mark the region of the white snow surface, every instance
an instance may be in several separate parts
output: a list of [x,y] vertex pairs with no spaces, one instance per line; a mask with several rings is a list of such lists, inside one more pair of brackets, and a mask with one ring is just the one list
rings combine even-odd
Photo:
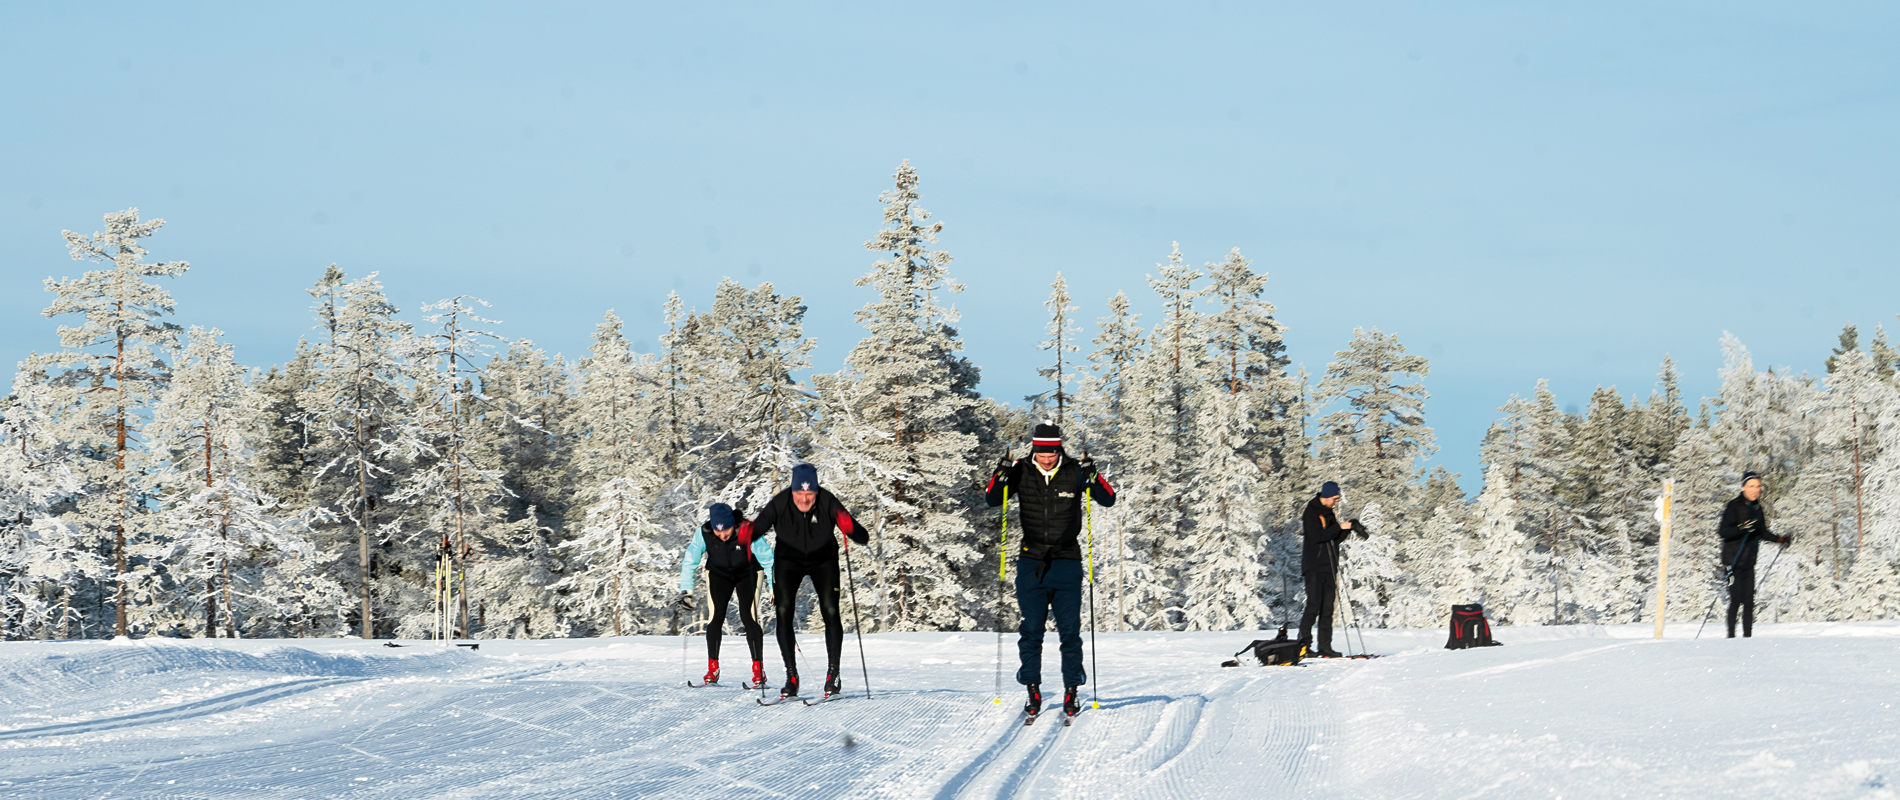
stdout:
[[[1676,624],[1658,641],[1649,626],[1498,628],[1504,647],[1446,652],[1443,631],[1365,631],[1365,643],[1385,658],[1223,669],[1217,665],[1259,633],[1118,633],[1098,637],[1101,702],[1064,729],[1057,714],[1020,726],[1020,691],[1006,673],[1002,703],[994,703],[994,634],[883,634],[863,637],[874,697],[866,700],[854,642],[846,638],[847,699],[823,705],[761,707],[740,687],[744,639],[727,635],[726,687],[685,688],[704,666],[704,642],[671,637],[483,642],[479,652],[414,641],[399,649],[359,640],[30,642],[0,643],[0,797],[39,798],[1118,797],[1894,797],[1900,777],[1900,622],[1759,625],[1755,640],[1690,639],[1695,627]],[[807,654],[822,653],[822,637],[801,636]],[[1052,633],[1045,674],[1059,675]],[[806,664],[806,682],[815,688],[821,666]],[[1005,644],[1005,665],[1015,665],[1013,636]],[[768,640],[768,671],[781,677]]]

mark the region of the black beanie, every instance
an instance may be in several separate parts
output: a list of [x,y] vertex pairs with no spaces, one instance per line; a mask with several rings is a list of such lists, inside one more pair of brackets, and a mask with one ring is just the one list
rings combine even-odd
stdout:
[[1749,471],[1744,474],[1741,481],[1741,484],[1744,488],[1750,480],[1760,480],[1761,476],[1757,472]]
[[1032,453],[1062,452],[1062,433],[1060,427],[1046,420],[1035,426],[1032,433]]

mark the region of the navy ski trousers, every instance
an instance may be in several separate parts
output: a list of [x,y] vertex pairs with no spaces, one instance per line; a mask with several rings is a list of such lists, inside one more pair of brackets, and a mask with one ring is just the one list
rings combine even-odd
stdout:
[[1083,598],[1083,565],[1080,560],[1060,559],[1050,562],[1045,573],[1042,561],[1018,559],[1016,563],[1015,590],[1022,618],[1018,646],[1021,665],[1016,674],[1018,684],[1042,684],[1042,655],[1045,630],[1049,614],[1053,610],[1060,643],[1063,686],[1078,686],[1086,683],[1080,615]]

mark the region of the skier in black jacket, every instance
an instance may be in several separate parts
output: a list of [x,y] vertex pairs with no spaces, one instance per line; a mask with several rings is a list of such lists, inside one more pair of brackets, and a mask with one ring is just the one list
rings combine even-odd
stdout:
[[774,585],[777,637],[788,676],[780,695],[788,697],[798,696],[799,680],[796,662],[795,601],[800,582],[810,577],[824,623],[828,665],[824,691],[828,697],[841,691],[839,672],[843,638],[840,610],[839,532],[844,533],[846,549],[853,542],[864,545],[869,539],[837,497],[819,485],[816,467],[802,463],[792,469],[792,486],[774,496],[749,524],[752,537],[761,537],[769,530],[776,530]]
[[763,685],[762,630],[754,611],[757,594],[759,570],[772,571],[774,563],[773,554],[763,540],[752,537],[749,523],[735,525],[736,517],[732,508],[725,503],[715,503],[709,509],[709,518],[687,549],[681,568],[679,605],[689,611],[697,568],[703,559],[707,568],[712,612],[706,631],[708,670],[702,681],[707,684],[717,683],[720,675],[719,661],[723,630],[729,604],[734,594],[738,593],[740,618],[751,658],[753,685]]
[[1718,527],[1718,534],[1723,541],[1721,553],[1729,584],[1730,601],[1727,613],[1728,638],[1735,638],[1738,610],[1741,616],[1743,637],[1751,637],[1754,612],[1755,570],[1759,545],[1764,540],[1776,542],[1785,547],[1791,540],[1792,536],[1778,536],[1770,532],[1759,501],[1765,486],[1757,473],[1750,472],[1744,475],[1741,494],[1726,505]]
[[1015,678],[1028,689],[1026,713],[1040,712],[1041,655],[1046,623],[1052,608],[1060,641],[1065,713],[1078,713],[1077,688],[1086,682],[1080,624],[1084,556],[1079,538],[1084,523],[1083,490],[1101,506],[1114,506],[1116,493],[1087,456],[1078,461],[1063,451],[1060,428],[1046,421],[1033,429],[1031,460],[1001,460],[986,489],[986,502],[993,507],[1002,504],[1006,489],[1016,500],[1021,530],[1019,556],[1016,562],[1015,592],[1022,618],[1018,647],[1021,665]]
[[[1363,539],[1367,534],[1353,519],[1342,523],[1335,516],[1334,509],[1343,497],[1336,482],[1326,481],[1316,497],[1309,502],[1303,513],[1303,537],[1302,570],[1306,585],[1306,602],[1300,622],[1299,642],[1319,657],[1336,658],[1343,655],[1331,647],[1339,559],[1338,544],[1355,532]],[[1318,622],[1317,648],[1313,648],[1313,627]]]

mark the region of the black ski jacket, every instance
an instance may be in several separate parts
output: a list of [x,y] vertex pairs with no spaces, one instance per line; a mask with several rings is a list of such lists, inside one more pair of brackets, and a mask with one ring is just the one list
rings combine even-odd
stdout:
[[815,503],[810,512],[800,512],[793,501],[791,489],[783,490],[772,498],[749,524],[751,538],[760,538],[769,530],[776,530],[775,557],[807,561],[822,560],[827,557],[835,561],[838,551],[838,543],[834,531],[843,533],[852,541],[861,545],[868,543],[868,534],[857,525],[852,515],[832,493],[819,487]]
[[1046,479],[1030,459],[1023,459],[994,472],[986,490],[986,501],[990,507],[1001,505],[1006,487],[1019,510],[1021,556],[1036,561],[1081,560],[1084,554],[1079,540],[1084,520],[1082,504],[1083,486],[1098,505],[1113,507],[1116,498],[1113,488],[1093,467],[1083,468],[1076,459],[1063,452],[1053,475]]
[[1302,572],[1321,571],[1328,574],[1336,573],[1338,552],[1337,545],[1348,537],[1351,532],[1341,528],[1333,510],[1322,503],[1317,494],[1307,505],[1302,515],[1303,533]]
[[1751,502],[1739,494],[1726,505],[1718,527],[1718,534],[1723,541],[1721,552],[1723,570],[1752,570],[1756,564],[1759,546],[1762,541],[1781,542],[1785,539],[1770,532],[1759,502]]

